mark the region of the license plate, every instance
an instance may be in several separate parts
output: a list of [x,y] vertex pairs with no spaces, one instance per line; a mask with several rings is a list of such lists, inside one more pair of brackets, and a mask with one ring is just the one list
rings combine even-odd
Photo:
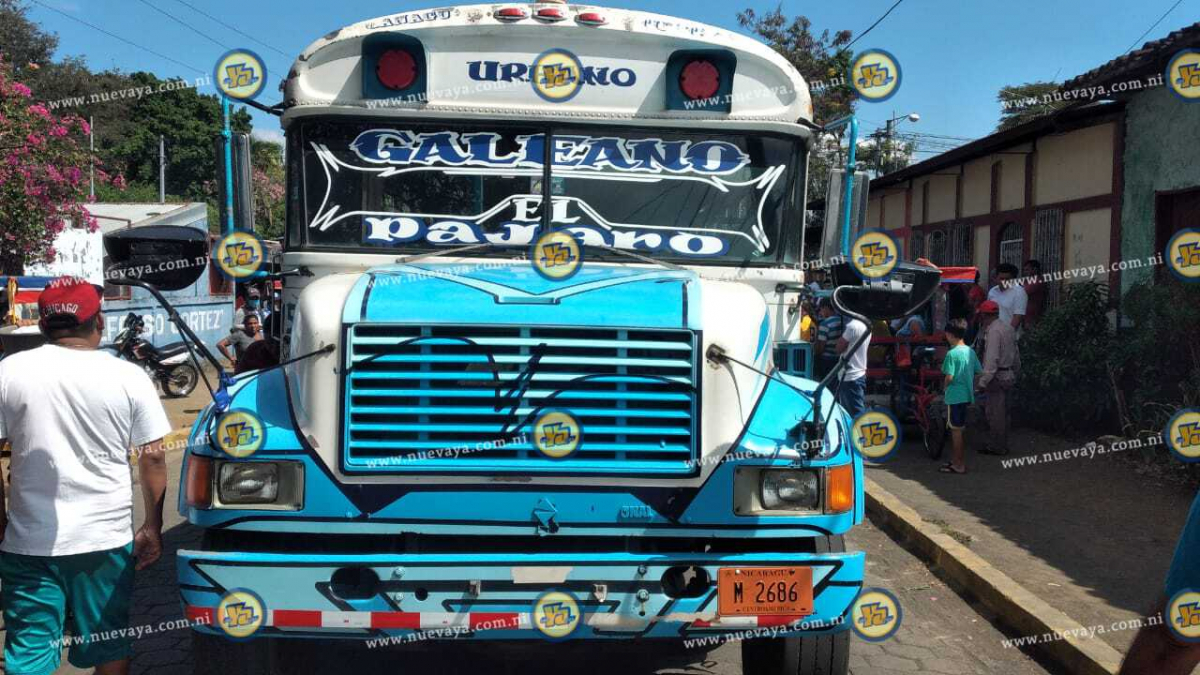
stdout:
[[719,615],[724,616],[757,615],[808,615],[814,613],[813,600],[812,570],[808,567],[739,568],[723,568],[719,570],[718,585]]

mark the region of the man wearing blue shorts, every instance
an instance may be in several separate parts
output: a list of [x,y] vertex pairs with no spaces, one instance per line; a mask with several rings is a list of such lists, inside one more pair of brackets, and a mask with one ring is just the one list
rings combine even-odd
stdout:
[[1163,620],[1153,626],[1143,626],[1131,646],[1120,671],[1120,675],[1189,675],[1200,662],[1200,609],[1195,605],[1196,595],[1186,599],[1171,608],[1172,601],[1185,594],[1200,593],[1200,495],[1194,502],[1176,548],[1172,564],[1165,582],[1164,597],[1160,599],[1152,616],[1158,616]]
[[[167,479],[161,440],[171,428],[152,382],[140,367],[97,349],[103,332],[99,290],[81,279],[53,279],[39,297],[40,328],[49,343],[0,360],[0,438],[12,441],[11,495],[6,509],[0,508],[0,599],[6,631],[4,651],[6,675],[48,675],[59,667],[66,617],[72,614],[74,639],[67,658],[75,667],[94,668],[97,675],[126,675],[132,640],[114,635],[129,628],[129,608],[135,569],[142,569],[160,558],[163,498]],[[129,451],[136,451],[145,505],[145,523],[134,535],[132,525],[132,492]],[[0,480],[0,503],[3,507],[3,484]]]

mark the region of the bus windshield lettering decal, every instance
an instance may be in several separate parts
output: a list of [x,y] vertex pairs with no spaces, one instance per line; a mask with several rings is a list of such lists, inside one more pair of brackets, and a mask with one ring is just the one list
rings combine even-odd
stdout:
[[305,162],[312,162],[308,187],[310,240],[344,246],[431,248],[477,244],[532,245],[541,223],[547,160],[551,161],[550,222],[587,244],[686,258],[736,257],[743,260],[772,255],[788,193],[788,141],[771,139],[760,146],[742,146],[733,138],[620,136],[612,133],[551,135],[553,146],[548,153],[546,134],[436,129],[404,130],[363,127],[343,136],[309,141]]
[[[750,164],[750,158],[734,144],[722,141],[667,141],[655,138],[633,139],[605,137],[554,135],[553,167],[574,171],[607,171],[656,174],[665,172],[677,174],[691,173],[712,176],[730,175]],[[489,132],[462,134],[455,132],[415,133],[393,130],[370,130],[359,134],[350,147],[365,162],[402,167],[461,166],[542,169],[545,155],[545,135],[525,135],[516,137],[518,150],[502,155],[497,148],[502,135]]]

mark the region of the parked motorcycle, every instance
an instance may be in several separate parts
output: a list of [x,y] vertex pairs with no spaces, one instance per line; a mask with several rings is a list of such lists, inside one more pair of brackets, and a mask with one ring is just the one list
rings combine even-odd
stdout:
[[199,380],[199,373],[189,357],[189,351],[185,342],[175,342],[159,348],[139,336],[145,331],[144,321],[141,316],[131,312],[126,317],[112,347],[120,357],[142,366],[153,379],[158,382],[163,393],[170,397],[185,397],[195,389]]

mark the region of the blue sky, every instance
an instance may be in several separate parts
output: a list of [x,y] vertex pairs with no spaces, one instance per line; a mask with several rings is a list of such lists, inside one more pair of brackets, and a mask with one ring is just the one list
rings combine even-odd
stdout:
[[[1009,0],[1000,4],[978,0],[904,0],[891,15],[853,48],[884,48],[896,56],[904,70],[901,88],[893,98],[881,104],[862,103],[858,111],[868,131],[879,126],[894,113],[920,112],[920,123],[903,123],[902,130],[973,138],[991,133],[1000,115],[995,93],[1004,85],[1039,80],[1070,78],[1119,56],[1174,4],[1174,0]],[[190,79],[207,72],[225,49],[138,0],[37,0],[201,71],[196,72],[125,44],[34,3],[31,17],[60,36],[60,54],[83,55],[92,67],[151,71],[163,77],[180,76]],[[330,30],[372,17],[439,5],[436,0],[185,0],[192,5],[280,50],[284,55],[233,32],[174,0],[147,0],[223,45],[252,48],[264,57],[275,74],[259,101],[277,103],[277,78],[305,46]],[[766,12],[779,0],[598,0],[598,4],[659,12],[736,29],[736,10],[745,6]],[[806,14],[816,29],[863,31],[891,6],[894,0],[810,3],[786,0],[781,3],[785,14]],[[1185,0],[1141,41],[1152,40],[1200,19],[1200,0]],[[256,128],[263,131],[279,129],[273,117],[254,111]]]

